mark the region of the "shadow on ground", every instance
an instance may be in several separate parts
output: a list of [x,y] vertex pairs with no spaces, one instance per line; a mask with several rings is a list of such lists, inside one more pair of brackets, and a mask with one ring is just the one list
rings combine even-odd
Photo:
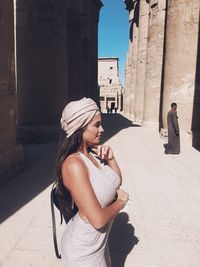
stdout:
[[[15,176],[10,179],[8,183],[0,188],[0,223],[16,212],[19,209],[25,205],[39,194],[49,186],[53,181],[54,170],[54,166],[57,150],[58,143],[40,144],[24,145],[25,163],[25,168],[22,172]],[[122,129],[130,127],[134,127],[131,121],[119,114],[103,114],[103,124],[105,131],[102,142],[106,141],[110,138],[118,133]]]
[[9,180],[8,183],[0,188],[0,223],[1,223],[25,205],[39,194],[44,190],[52,183],[53,179],[54,169],[54,165],[57,148],[57,143],[51,143],[49,144],[36,144],[28,145],[24,146],[25,164],[24,170],[20,173]]
[[122,212],[120,213],[119,213],[114,222],[111,231],[109,238],[109,245],[112,264],[112,266],[117,267],[124,267],[124,264],[126,259],[128,255],[134,247],[138,242],[138,238],[134,235],[135,230],[133,226],[129,222],[129,217],[127,213],[123,212]]
[[115,135],[120,131],[123,129],[125,129],[131,127],[141,127],[137,125],[132,123],[132,121],[124,117],[123,115],[119,114],[102,114],[102,123],[104,130],[104,132],[102,138],[102,143],[106,142],[109,139]]

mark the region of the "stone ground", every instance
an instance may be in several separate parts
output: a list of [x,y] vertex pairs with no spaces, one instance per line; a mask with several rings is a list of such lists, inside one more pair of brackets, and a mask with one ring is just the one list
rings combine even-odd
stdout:
[[[131,201],[127,210],[120,213],[116,219],[109,240],[114,267],[200,267],[200,261],[200,152],[191,147],[187,139],[181,140],[181,155],[164,155],[163,141],[159,136],[158,131],[152,128],[135,126],[119,114],[105,115],[105,124],[106,132],[103,140],[113,147],[123,174],[123,188],[129,192]],[[25,170],[0,190],[0,267],[57,267],[62,266],[61,261],[56,259],[54,255],[50,211],[50,203],[49,199],[53,173],[55,153],[57,144],[32,145],[26,146],[25,155],[27,159]],[[59,225],[59,220],[57,227],[60,235],[64,227]]]

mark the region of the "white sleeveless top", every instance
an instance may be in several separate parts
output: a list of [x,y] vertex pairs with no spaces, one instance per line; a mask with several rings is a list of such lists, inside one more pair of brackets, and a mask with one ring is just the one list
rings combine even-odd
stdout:
[[[61,243],[61,255],[65,267],[111,267],[110,259],[109,254],[107,243],[108,237],[112,224],[111,222],[99,230],[95,229],[91,224],[85,221],[80,217],[78,212],[69,222],[66,226],[66,230],[64,232],[62,236]],[[82,158],[86,165],[88,169],[89,173],[89,178],[93,189],[100,204],[103,209],[114,201],[116,195],[116,192],[120,185],[120,178],[115,171],[112,170],[109,166],[99,162],[100,168],[96,167],[89,158],[87,158],[84,154],[80,153],[80,157]]]

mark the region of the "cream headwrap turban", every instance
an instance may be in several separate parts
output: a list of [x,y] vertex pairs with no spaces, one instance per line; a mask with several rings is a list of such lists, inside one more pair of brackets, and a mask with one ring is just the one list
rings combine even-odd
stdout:
[[86,125],[90,122],[96,113],[99,109],[95,102],[91,99],[85,97],[80,100],[76,101],[73,101],[68,104],[67,104],[62,113],[61,121],[60,119],[62,129],[66,132],[67,136],[68,137],[69,137],[77,130],[84,127]]

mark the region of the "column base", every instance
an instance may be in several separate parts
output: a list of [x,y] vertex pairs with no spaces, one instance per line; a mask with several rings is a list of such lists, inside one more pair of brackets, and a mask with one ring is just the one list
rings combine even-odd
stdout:
[[159,123],[157,122],[143,121],[143,126],[148,127],[155,129],[159,129]]
[[192,136],[193,134],[192,139],[192,146],[200,151],[200,132],[193,132]]
[[141,126],[143,126],[143,121],[139,119],[136,119],[135,117],[134,124]]

